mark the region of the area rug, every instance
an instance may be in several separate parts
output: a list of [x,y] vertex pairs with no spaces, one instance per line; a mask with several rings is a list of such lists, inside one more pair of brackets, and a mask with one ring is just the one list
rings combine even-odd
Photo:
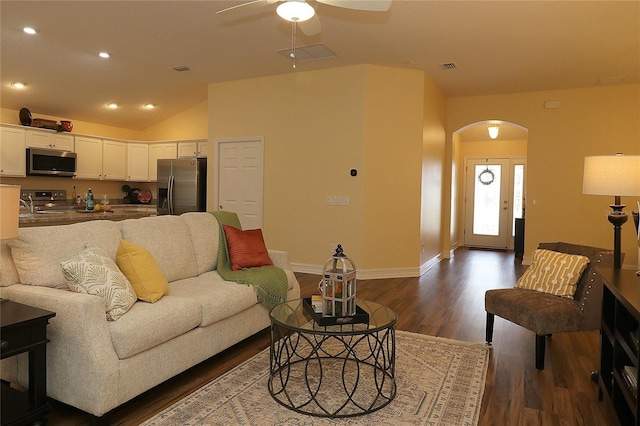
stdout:
[[367,425],[371,424],[390,425],[476,425],[479,417],[489,357],[489,348],[482,344],[474,344],[401,331],[396,331],[396,375],[397,395],[389,405],[375,412],[361,416],[336,419],[331,419],[299,414],[280,405],[270,396],[267,386],[269,367],[269,348],[186,397],[144,423],[145,426],[202,425],[251,425]]

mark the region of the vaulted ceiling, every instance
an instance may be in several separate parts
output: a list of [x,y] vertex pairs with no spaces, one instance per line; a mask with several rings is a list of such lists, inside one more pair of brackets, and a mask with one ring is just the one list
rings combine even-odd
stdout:
[[[26,107],[41,114],[141,130],[207,99],[208,83],[367,63],[426,71],[448,97],[511,93],[595,86],[599,84],[624,84],[640,82],[640,1],[416,1],[394,0],[388,12],[365,12],[333,7],[310,0],[320,19],[321,33],[309,36],[296,30],[297,47],[320,44],[334,52],[335,57],[297,63],[296,70],[287,54],[292,44],[292,26],[277,16],[274,4],[259,8],[244,8],[235,13],[215,14],[220,10],[243,1],[4,1],[0,2],[1,36],[0,100],[2,108],[17,109]],[[27,88],[18,91],[9,85],[15,81],[27,82]],[[24,26],[34,27],[38,33],[30,36],[22,32]],[[108,101],[121,105],[116,111],[104,108]],[[99,51],[110,52],[109,60],[98,57]],[[158,106],[152,110],[141,108],[146,102]],[[174,71],[175,66],[187,66],[190,71]]]

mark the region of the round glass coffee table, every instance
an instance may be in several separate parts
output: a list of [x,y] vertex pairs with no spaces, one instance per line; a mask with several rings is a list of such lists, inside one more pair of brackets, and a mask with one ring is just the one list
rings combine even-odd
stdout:
[[395,369],[395,325],[398,317],[393,310],[374,302],[358,299],[357,306],[368,313],[368,323],[361,323],[323,326],[317,324],[312,315],[303,305],[303,300],[288,301],[273,308],[270,313],[271,329],[269,392],[278,403],[299,413],[323,417],[348,417],[371,413],[389,404],[396,396]]

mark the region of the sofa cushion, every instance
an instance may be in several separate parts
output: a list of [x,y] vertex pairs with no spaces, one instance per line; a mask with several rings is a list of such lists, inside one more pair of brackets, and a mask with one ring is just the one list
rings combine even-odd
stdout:
[[106,316],[108,321],[116,321],[130,309],[137,299],[136,293],[127,279],[118,268],[115,262],[101,249],[89,244],[84,250],[72,258],[61,263],[62,268],[69,287],[72,291],[101,297],[104,301]]
[[586,268],[590,261],[588,257],[563,253],[542,249],[536,249],[533,253],[531,266],[527,269],[517,283],[515,287],[543,292],[554,295],[572,299],[576,291],[576,286]]
[[118,223],[121,231],[123,239],[146,248],[157,261],[169,282],[190,277],[197,276],[197,269],[194,249],[187,226],[180,216],[159,216],[125,220]]
[[108,322],[109,331],[114,348],[119,359],[126,359],[168,341],[197,327],[201,320],[201,307],[195,300],[170,296],[165,297],[153,304],[139,302],[135,303],[128,313],[115,322]]
[[266,266],[273,265],[267,251],[262,232],[260,229],[242,230],[227,225],[223,225],[228,248],[229,258],[232,270],[237,271],[246,268]]
[[184,221],[189,231],[193,245],[197,266],[197,275],[210,271],[215,270],[217,266],[217,259],[219,239],[219,226],[218,222],[212,214],[201,212],[190,212],[185,213],[180,216]]
[[21,284],[50,287],[64,289],[68,288],[61,266],[61,262],[69,259],[83,250],[88,243],[100,248],[114,261],[116,252],[121,236],[120,231],[116,222],[103,220],[93,221],[67,225],[25,228],[20,228],[18,238],[8,241]]
[[189,298],[200,304],[202,312],[202,318],[200,326],[206,326],[248,309],[257,303],[257,295],[251,286],[223,280],[217,272],[213,271],[194,278],[190,278],[169,283],[171,296]]
[[167,280],[164,274],[154,258],[145,248],[131,243],[125,240],[121,240],[116,257],[117,265],[132,285],[137,295],[138,299],[148,302],[153,303],[159,300],[164,295],[168,294],[169,289]]

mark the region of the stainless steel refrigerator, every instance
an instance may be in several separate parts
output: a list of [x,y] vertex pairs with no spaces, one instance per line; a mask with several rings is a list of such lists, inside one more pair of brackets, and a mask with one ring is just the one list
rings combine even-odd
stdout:
[[158,211],[159,216],[168,214],[177,215],[187,212],[206,211],[206,191],[207,169],[206,158],[194,158],[190,159],[157,159]]

